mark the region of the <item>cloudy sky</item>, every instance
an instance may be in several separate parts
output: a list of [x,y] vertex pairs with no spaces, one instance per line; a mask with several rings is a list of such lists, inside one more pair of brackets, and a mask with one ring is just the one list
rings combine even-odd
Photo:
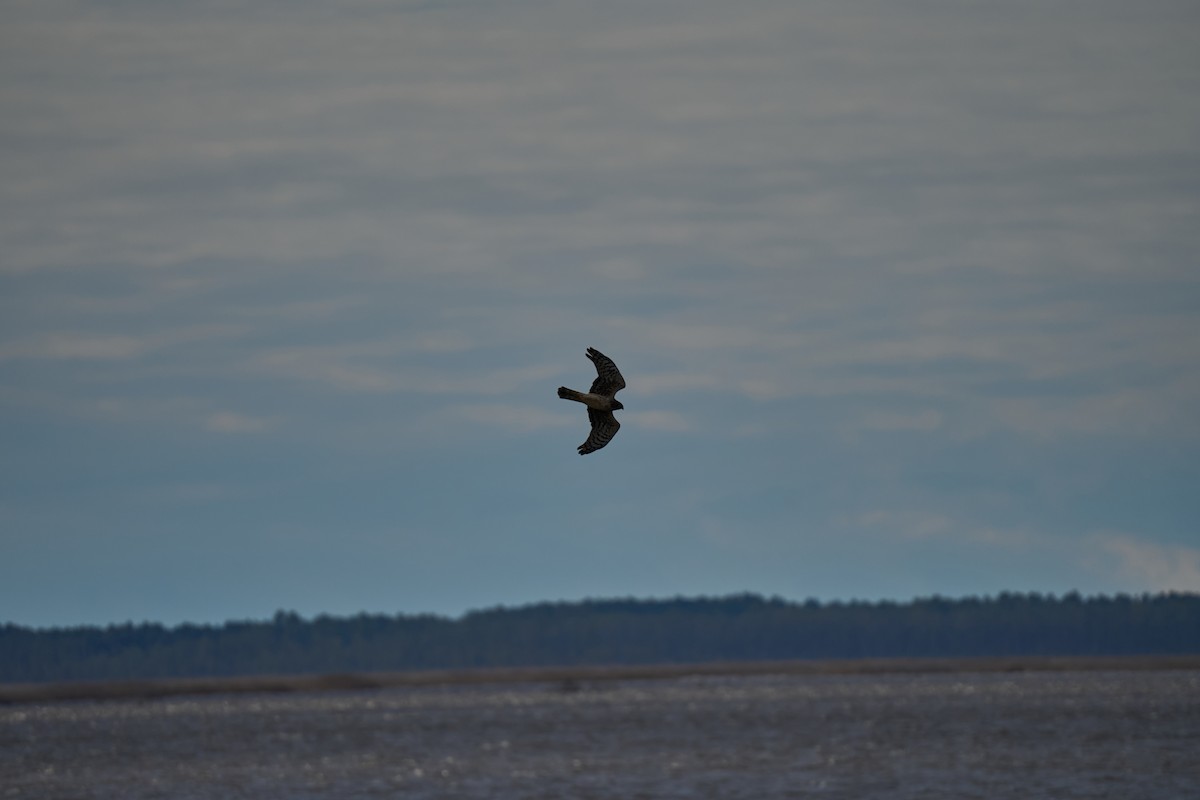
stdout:
[[[1200,7],[1188,0],[739,2],[438,2],[1,0],[0,46],[0,620],[29,625],[262,618],[274,613],[441,612],[560,599],[757,593],[824,600],[1035,592],[1200,591]],[[588,388],[587,345],[611,354],[627,377],[621,433],[605,451],[578,457],[588,424],[582,408],[554,396],[558,385]]]

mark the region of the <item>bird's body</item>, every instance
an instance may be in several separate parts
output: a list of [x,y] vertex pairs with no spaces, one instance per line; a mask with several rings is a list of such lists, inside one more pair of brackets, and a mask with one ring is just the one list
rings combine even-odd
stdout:
[[581,456],[602,448],[615,436],[621,425],[611,412],[625,408],[615,397],[616,392],[625,387],[624,378],[612,360],[594,348],[588,347],[587,356],[596,366],[597,376],[588,392],[581,392],[560,386],[557,393],[560,398],[583,403],[588,409],[591,432],[586,441],[577,448]]
[[590,409],[594,409],[600,411],[612,411],[616,402],[613,398],[602,395],[575,391],[561,386],[558,391],[558,396],[563,399],[573,400],[584,404]]

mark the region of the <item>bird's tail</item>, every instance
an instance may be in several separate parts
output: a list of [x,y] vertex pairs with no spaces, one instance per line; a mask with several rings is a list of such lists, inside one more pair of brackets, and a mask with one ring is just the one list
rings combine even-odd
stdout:
[[558,398],[567,399],[582,402],[582,398],[581,393],[578,392],[565,387],[558,387]]

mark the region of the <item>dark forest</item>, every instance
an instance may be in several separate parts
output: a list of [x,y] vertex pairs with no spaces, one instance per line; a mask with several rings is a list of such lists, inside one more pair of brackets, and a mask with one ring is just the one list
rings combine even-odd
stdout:
[[588,600],[481,610],[455,618],[426,615],[369,615],[305,618],[281,610],[270,621],[230,622],[218,626],[141,624],[47,629],[0,625],[0,682],[85,681],[510,667],[707,663],[721,661],[934,657],[1160,655],[1200,653],[1200,594],[1096,596],[1003,593],[995,597],[952,599],[933,597],[904,602],[794,602],[748,594],[716,598]]

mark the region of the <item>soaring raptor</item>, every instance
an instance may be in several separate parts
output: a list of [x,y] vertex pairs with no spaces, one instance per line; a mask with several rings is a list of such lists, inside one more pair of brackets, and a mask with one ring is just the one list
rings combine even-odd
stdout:
[[626,385],[623,377],[614,362],[596,349],[589,347],[586,355],[595,365],[598,375],[587,394],[563,387],[558,388],[558,397],[580,402],[586,405],[591,428],[590,436],[578,448],[579,455],[584,455],[605,447],[618,432],[620,424],[611,412],[625,408],[614,395]]

